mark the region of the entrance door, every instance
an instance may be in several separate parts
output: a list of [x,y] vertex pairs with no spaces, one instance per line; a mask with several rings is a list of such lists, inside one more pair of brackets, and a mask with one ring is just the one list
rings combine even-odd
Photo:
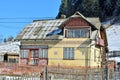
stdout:
[[4,62],[8,62],[8,54],[5,54],[4,57]]

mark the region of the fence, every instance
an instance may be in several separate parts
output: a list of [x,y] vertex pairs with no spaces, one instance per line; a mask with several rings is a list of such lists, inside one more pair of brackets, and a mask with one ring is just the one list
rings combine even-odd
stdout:
[[102,80],[103,78],[102,73],[103,75],[104,70],[99,68],[97,69],[98,68],[91,69],[89,68],[85,69],[87,68],[82,68],[74,69],[76,68],[72,69],[74,68],[70,68],[56,67],[47,67],[47,70],[46,71],[48,75],[47,78],[47,80],[50,78],[56,80]]
[[120,80],[120,71],[112,69],[97,68],[76,68],[72,69],[74,68],[70,68],[56,67],[47,67],[46,70],[47,75],[46,80]]
[[[51,66],[47,67],[49,66],[45,67],[44,68],[42,73],[38,71],[34,72],[31,74],[14,75],[7,75],[9,74],[5,75],[4,73],[4,75],[0,75],[0,80],[120,80],[120,71],[112,69],[96,68],[76,68],[60,67],[52,67],[54,66],[50,67]],[[37,66],[36,68],[38,68]]]
[[11,75],[13,76],[7,75],[2,75],[0,76],[0,80],[43,80],[43,78],[39,75],[41,74],[34,74],[32,75],[18,75],[20,76],[13,75],[15,76]]
[[116,70],[110,69],[108,69],[108,76],[107,74],[108,80],[120,80],[120,70],[114,69]]

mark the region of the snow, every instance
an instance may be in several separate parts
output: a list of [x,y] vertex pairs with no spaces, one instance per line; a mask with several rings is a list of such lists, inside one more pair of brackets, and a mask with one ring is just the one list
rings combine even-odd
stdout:
[[120,50],[120,22],[117,18],[113,18],[113,19],[105,21],[106,22],[102,22],[102,24],[106,30],[106,32],[108,44],[109,51],[113,51]]
[[8,43],[0,44],[0,55],[4,55],[5,53],[10,54],[19,54],[20,48],[19,49],[20,43],[21,42],[6,42]]
[[108,42],[108,47],[110,51],[119,50],[120,50],[120,24],[115,24],[106,29],[107,38]]
[[110,57],[112,58],[108,58],[108,60],[112,60],[116,61],[116,63],[120,62],[120,57]]
[[[107,20],[107,21],[102,23],[102,24],[106,30],[106,32],[108,44],[109,51],[120,51],[120,21],[116,18],[117,19],[113,18],[112,20]],[[119,61],[120,63],[120,57],[108,57],[108,60],[115,60],[117,64]]]

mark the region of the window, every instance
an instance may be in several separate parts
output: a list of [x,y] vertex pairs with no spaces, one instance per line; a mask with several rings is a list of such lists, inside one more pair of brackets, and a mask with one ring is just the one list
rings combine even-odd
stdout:
[[[71,38],[87,38],[89,35],[89,29],[87,28],[85,29],[69,29],[66,31],[67,33],[66,37]],[[66,33],[65,32],[65,34],[66,34]]]
[[23,49],[23,50],[20,51],[20,54],[21,58],[28,58],[28,50]]
[[38,50],[31,50],[31,58],[38,58],[39,54]]
[[31,59],[30,62],[30,64],[35,65],[39,64],[38,63],[38,59]]
[[66,59],[74,59],[74,48],[64,48],[64,54],[63,58]]
[[38,63],[39,51],[38,49],[31,49],[30,52],[31,53],[30,56],[31,56],[30,59],[30,64],[35,65],[39,64]]
[[18,63],[18,60],[13,58],[9,58],[9,62],[12,63]]
[[38,57],[43,58],[48,58],[48,49],[46,48],[41,48],[40,51],[40,56]]

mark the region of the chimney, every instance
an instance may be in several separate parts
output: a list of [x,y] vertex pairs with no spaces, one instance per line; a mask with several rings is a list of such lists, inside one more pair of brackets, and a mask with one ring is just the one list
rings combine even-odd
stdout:
[[63,19],[67,18],[65,17],[67,16],[63,14],[62,13],[60,18]]

